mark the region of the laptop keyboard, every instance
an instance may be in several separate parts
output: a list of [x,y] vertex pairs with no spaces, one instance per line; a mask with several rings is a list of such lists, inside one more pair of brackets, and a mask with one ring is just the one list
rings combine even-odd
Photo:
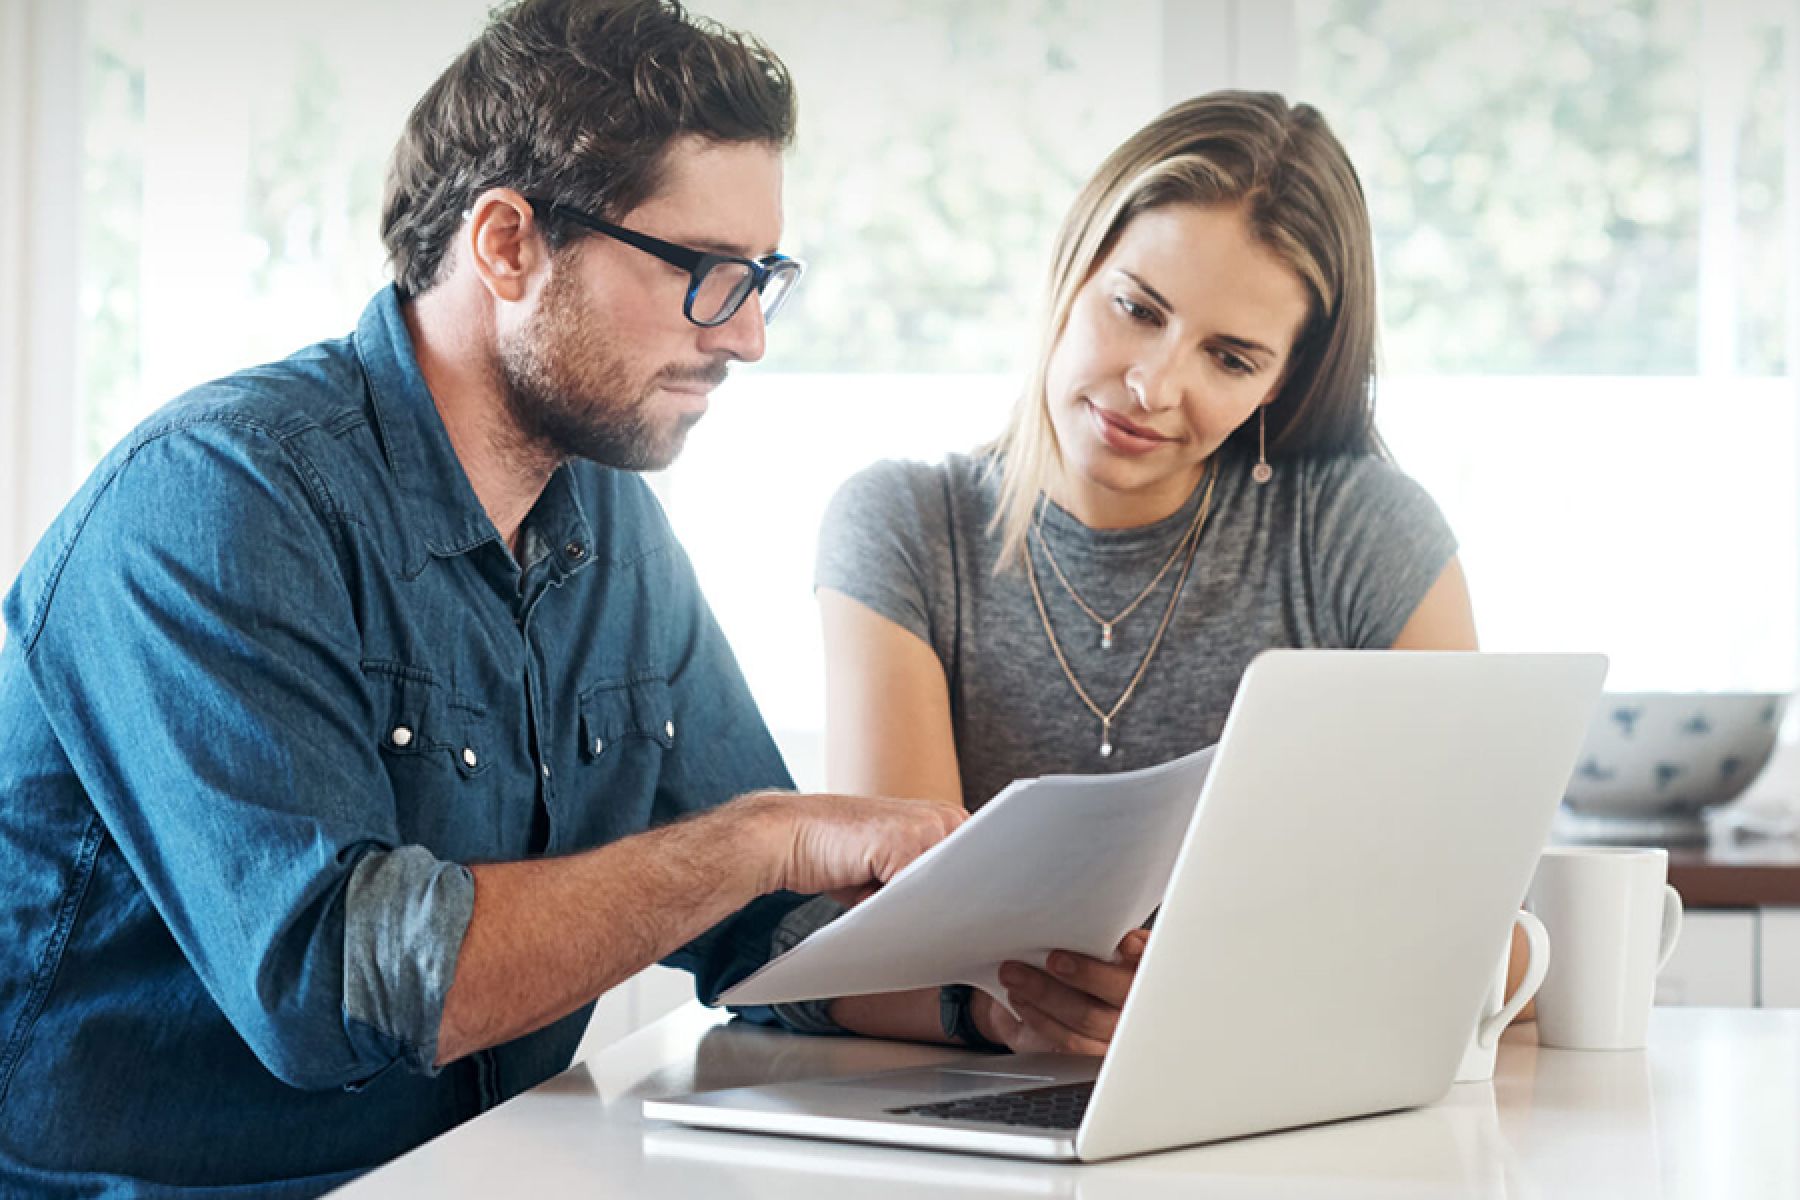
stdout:
[[1094,1086],[1093,1080],[928,1103],[885,1110],[895,1115],[915,1115],[951,1120],[974,1121],[1059,1130],[1072,1130],[1079,1127]]

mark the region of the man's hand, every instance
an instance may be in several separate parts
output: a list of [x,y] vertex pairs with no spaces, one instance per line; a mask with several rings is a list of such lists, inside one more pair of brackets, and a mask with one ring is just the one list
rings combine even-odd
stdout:
[[756,792],[697,816],[566,857],[475,865],[474,904],[440,1022],[436,1062],[441,1064],[540,1029],[673,952],[759,896],[783,888],[805,893],[866,890],[886,881],[961,823],[966,813],[941,803]]
[[1148,940],[1148,930],[1136,929],[1126,934],[1109,962],[1062,950],[1051,953],[1048,973],[1017,961],[1004,964],[999,975],[1018,1020],[984,992],[977,991],[971,1001],[971,1013],[979,1029],[987,1037],[1020,1053],[1045,1051],[1103,1056],[1110,1042]]
[[738,802],[771,836],[766,891],[787,890],[803,893],[827,893],[850,905],[870,894],[925,851],[953,831],[968,816],[962,809],[933,801],[877,799],[824,794],[756,793]]

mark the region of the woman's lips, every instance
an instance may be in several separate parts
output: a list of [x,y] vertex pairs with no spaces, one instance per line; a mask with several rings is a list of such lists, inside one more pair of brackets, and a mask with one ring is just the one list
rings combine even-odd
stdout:
[[1089,401],[1088,405],[1100,439],[1110,448],[1120,453],[1131,455],[1148,454],[1172,440],[1140,426]]

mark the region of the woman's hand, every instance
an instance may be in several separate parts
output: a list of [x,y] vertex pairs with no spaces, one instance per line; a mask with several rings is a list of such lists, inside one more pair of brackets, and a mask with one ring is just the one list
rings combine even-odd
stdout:
[[1149,930],[1135,929],[1126,934],[1109,962],[1062,950],[1050,954],[1047,972],[1016,961],[1003,964],[1000,974],[1010,1004],[1019,1015],[1017,1019],[984,992],[977,991],[971,1001],[971,1014],[979,1030],[987,1037],[1020,1053],[1045,1051],[1103,1056],[1110,1042],[1148,940]]

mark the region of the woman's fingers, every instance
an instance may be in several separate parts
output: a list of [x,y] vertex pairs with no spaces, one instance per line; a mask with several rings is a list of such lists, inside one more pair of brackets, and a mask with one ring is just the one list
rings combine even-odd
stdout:
[[1022,1051],[1021,1040],[1025,1028],[1023,1023],[986,992],[977,989],[971,999],[971,1014],[978,1030],[991,1041],[1004,1045],[1016,1052]]
[[1148,939],[1148,930],[1130,930],[1120,941],[1111,962],[1064,950],[1052,952],[1043,970],[1016,961],[1003,964],[999,979],[1007,990],[1007,998],[1024,1027],[1004,1040],[1016,1049],[1042,1049],[1081,1054],[1103,1054],[1114,1033]]
[[1122,1007],[1135,977],[1137,961],[1136,957],[1121,961],[1106,962],[1068,951],[1058,950],[1050,955],[1047,964],[1049,974],[1056,980],[1070,988],[1088,995],[1115,1009]]
[[[1086,1039],[1104,1043],[1112,1037],[1124,996],[1129,991],[1130,969],[1078,956],[1068,956],[1060,973],[1049,974],[1016,962],[1002,968],[1001,981],[1007,986],[1009,1002],[1024,1015],[1020,1005],[1026,1005],[1052,1019],[1058,1026]],[[1058,1030],[1045,1030],[1047,1036],[1058,1037]],[[1053,969],[1062,952],[1051,958]]]
[[1046,1050],[1054,1052],[1098,1056],[1104,1056],[1110,1040],[1110,1031],[1105,1037],[1097,1037],[1066,1024],[1054,1013],[1009,993],[1009,997],[1024,1026],[1020,1043],[1031,1050]]

